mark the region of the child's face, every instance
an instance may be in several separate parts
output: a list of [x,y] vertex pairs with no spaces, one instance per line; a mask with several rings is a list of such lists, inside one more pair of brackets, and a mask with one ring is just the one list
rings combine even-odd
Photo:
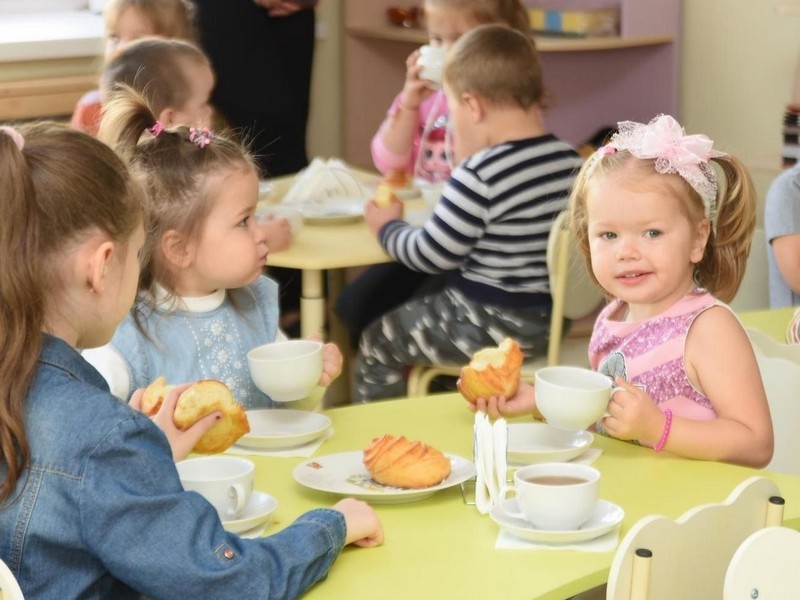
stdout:
[[189,296],[200,296],[209,294],[219,289],[240,288],[256,280],[266,263],[268,249],[263,228],[257,225],[254,215],[258,196],[258,179],[254,170],[237,169],[210,177],[207,183],[214,198],[211,210],[197,240],[190,242],[188,249],[191,260],[189,266],[179,273],[179,294]]
[[109,25],[106,35],[105,57],[106,63],[116,51],[125,45],[133,41],[144,37],[157,35],[157,30],[154,23],[148,18],[138,9],[134,7],[128,7],[121,12],[117,21],[113,25]]
[[651,188],[647,183],[632,185],[630,181],[622,181],[618,172],[604,178],[589,188],[587,196],[588,235],[592,269],[599,283],[611,295],[629,303],[631,317],[637,321],[653,317],[665,311],[693,287],[694,267],[702,258],[709,231],[708,220],[693,224],[687,216],[682,200],[662,187]]
[[184,59],[184,66],[189,84],[189,93],[187,101],[182,107],[173,109],[171,118],[167,120],[161,119],[167,127],[177,125],[182,125],[200,127],[207,127],[211,125],[212,110],[209,101],[215,82],[214,75],[208,63],[192,59]]
[[432,6],[426,3],[425,11],[428,33],[431,46],[440,47],[447,49],[451,46],[465,33],[481,24],[471,13],[453,7],[439,6]]

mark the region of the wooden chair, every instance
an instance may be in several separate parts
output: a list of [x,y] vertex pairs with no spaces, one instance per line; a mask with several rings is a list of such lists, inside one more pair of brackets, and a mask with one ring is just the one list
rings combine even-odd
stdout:
[[635,523],[620,543],[612,563],[607,589],[606,600],[706,600],[721,597],[726,570],[736,550],[744,539],[754,532],[768,526],[781,525],[783,518],[783,499],[778,496],[778,489],[775,483],[765,477],[753,477],[738,485],[723,503],[698,506],[688,511],[675,521],[656,515],[647,516]]
[[[563,323],[565,318],[578,319],[586,316],[599,306],[602,296],[602,290],[591,279],[587,271],[585,261],[573,243],[573,239],[568,227],[568,214],[565,210],[557,216],[551,228],[546,252],[551,294],[553,302],[550,326],[550,334],[547,356],[524,362],[522,372],[523,379],[532,380],[536,370],[546,365],[568,364],[588,367],[588,337],[563,337]],[[417,365],[412,368],[408,378],[407,391],[409,396],[425,395],[432,380],[441,375],[459,376],[462,365],[439,365],[431,366]]]
[[24,600],[24,597],[16,579],[11,571],[5,563],[0,559],[0,600]]
[[743,600],[748,599],[769,600],[783,600],[799,597],[800,583],[796,569],[800,563],[800,532],[784,527],[767,527],[752,534],[739,546],[730,562],[725,576],[723,588],[723,600]]
[[792,344],[781,344],[765,333],[754,329],[747,329],[756,357],[767,396],[773,424],[775,448],[772,460],[767,466],[768,470],[796,475],[800,475],[800,399],[797,394],[800,389],[800,345]]

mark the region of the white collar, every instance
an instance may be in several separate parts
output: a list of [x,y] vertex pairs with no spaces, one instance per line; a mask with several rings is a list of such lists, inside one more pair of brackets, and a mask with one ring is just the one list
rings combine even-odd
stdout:
[[160,308],[167,311],[172,310],[181,310],[195,313],[212,311],[222,305],[225,299],[226,289],[219,289],[206,296],[190,297],[173,296],[168,293],[167,290],[158,284],[155,284],[154,289],[155,304]]

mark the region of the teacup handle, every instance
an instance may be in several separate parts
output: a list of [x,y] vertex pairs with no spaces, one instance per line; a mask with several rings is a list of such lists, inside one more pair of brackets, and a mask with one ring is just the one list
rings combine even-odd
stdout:
[[232,517],[238,515],[244,507],[246,498],[246,493],[244,487],[240,483],[235,483],[229,488],[228,495],[229,498],[235,498],[236,503],[234,508],[228,510],[228,514]]
[[[609,397],[609,403],[612,397],[617,391],[621,391],[625,389],[624,388],[616,386],[611,389]],[[611,415],[607,409],[603,414],[602,418],[610,417]]]
[[[511,517],[521,519],[525,519],[524,514],[519,510],[515,510],[509,509],[506,505],[502,505],[502,510],[505,514]],[[506,500],[508,492],[513,492],[516,497],[516,490],[514,486],[505,485],[500,489],[499,500]]]

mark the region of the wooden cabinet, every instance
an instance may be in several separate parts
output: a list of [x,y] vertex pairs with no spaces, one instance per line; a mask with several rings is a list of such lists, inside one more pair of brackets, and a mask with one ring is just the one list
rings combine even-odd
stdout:
[[[540,36],[536,38],[550,100],[546,115],[548,126],[557,135],[575,145],[582,143],[603,126],[612,126],[621,120],[647,121],[658,113],[677,114],[681,0],[617,0],[620,7],[620,36],[576,39]],[[361,167],[372,167],[369,145],[393,98],[402,89],[405,73],[405,60],[414,48],[427,42],[426,31],[404,29],[389,25],[385,9],[390,6],[405,6],[410,3],[394,0],[345,0],[344,9],[343,103],[344,119],[343,153],[346,160]],[[547,7],[570,9],[607,7],[611,2],[600,0],[548,0]]]

